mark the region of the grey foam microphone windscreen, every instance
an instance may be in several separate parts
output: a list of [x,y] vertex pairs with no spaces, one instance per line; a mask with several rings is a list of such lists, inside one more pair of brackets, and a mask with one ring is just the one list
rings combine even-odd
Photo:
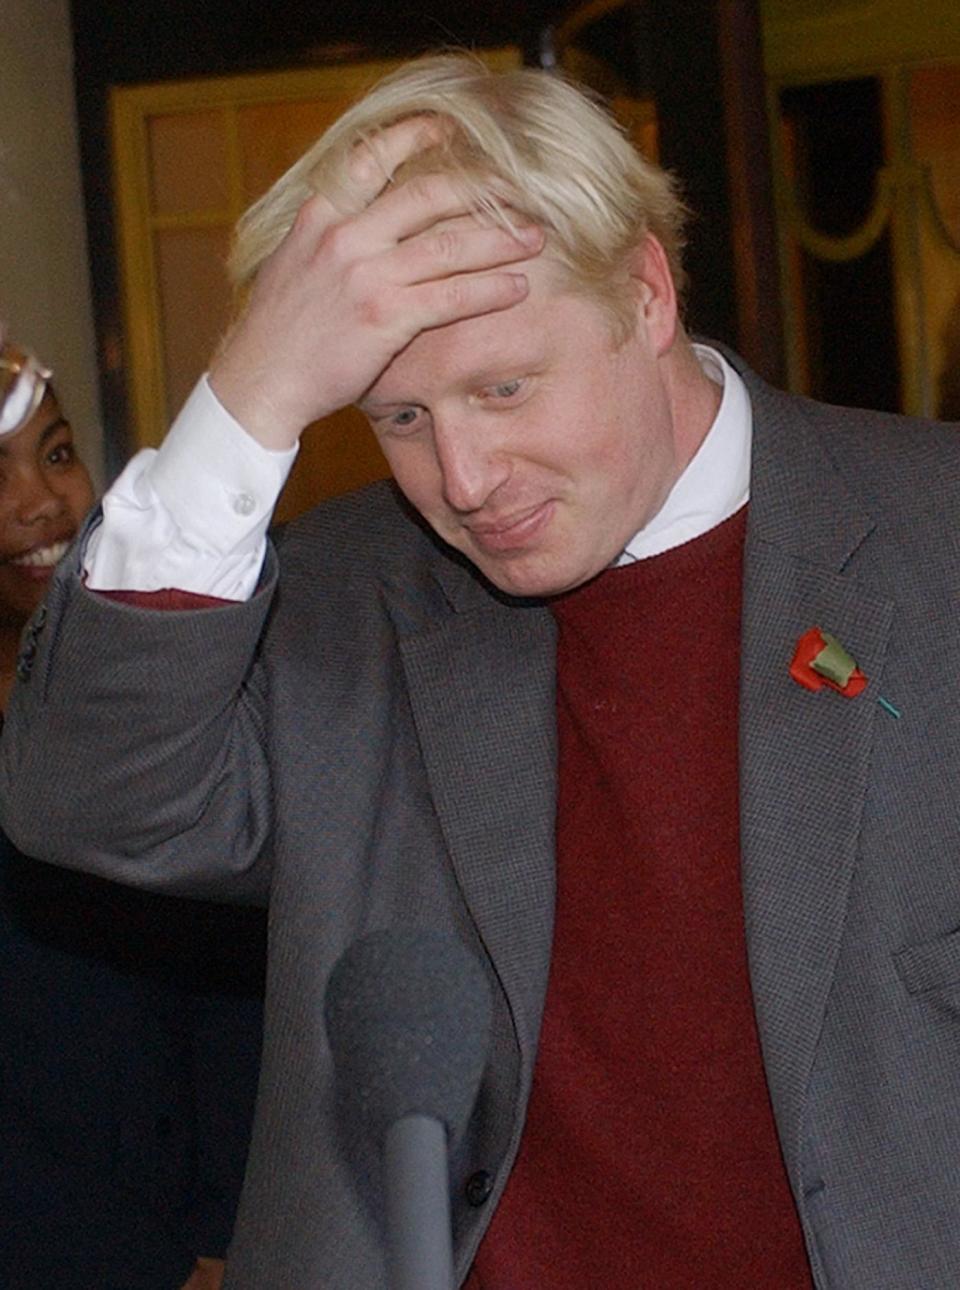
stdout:
[[336,1068],[338,1088],[346,1107],[380,1143],[388,1127],[408,1114],[420,1114],[444,1122],[451,1142],[464,1130],[474,1104],[487,1054],[491,1017],[489,984],[477,959],[455,937],[424,928],[408,927],[376,931],[353,943],[336,963],[325,992],[325,1021]]

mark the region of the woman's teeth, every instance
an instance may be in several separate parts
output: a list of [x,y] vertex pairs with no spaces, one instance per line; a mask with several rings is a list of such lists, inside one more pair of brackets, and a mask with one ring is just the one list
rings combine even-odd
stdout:
[[63,556],[67,551],[69,543],[65,541],[58,541],[46,547],[38,548],[24,555],[12,559],[11,563],[17,566],[31,568],[45,568],[54,566]]

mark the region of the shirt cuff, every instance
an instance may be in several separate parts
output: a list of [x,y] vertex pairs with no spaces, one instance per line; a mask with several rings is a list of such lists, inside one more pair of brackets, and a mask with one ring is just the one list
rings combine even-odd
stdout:
[[298,450],[269,451],[248,435],[217,399],[205,377],[198,383],[159,450],[145,449],[135,456],[103,499],[103,524],[91,534],[83,559],[89,589],[153,591],[171,588],[228,599],[248,599],[254,591],[263,561],[266,533],[275,505]]

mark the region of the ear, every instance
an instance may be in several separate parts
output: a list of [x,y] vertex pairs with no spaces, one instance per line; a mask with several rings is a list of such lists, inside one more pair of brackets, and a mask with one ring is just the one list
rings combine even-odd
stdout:
[[630,256],[629,271],[635,289],[638,328],[645,329],[652,351],[659,358],[671,349],[676,338],[679,324],[677,295],[666,252],[657,238],[648,232]]

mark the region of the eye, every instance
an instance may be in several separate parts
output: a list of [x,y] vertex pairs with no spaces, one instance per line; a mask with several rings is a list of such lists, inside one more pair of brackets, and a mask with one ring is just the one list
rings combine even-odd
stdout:
[[426,416],[425,409],[414,405],[409,405],[373,421],[375,431],[401,437],[416,434],[424,427]]
[[518,379],[514,379],[510,381],[502,383],[494,387],[493,392],[494,396],[498,398],[509,398],[519,392],[522,382]]
[[526,383],[523,378],[515,378],[510,380],[502,382],[486,387],[481,391],[479,396],[482,401],[493,402],[497,401],[506,402],[514,400],[523,392]]
[[76,460],[76,454],[74,446],[71,442],[63,442],[52,448],[47,455],[45,460],[48,465],[57,466],[63,466],[70,465]]
[[429,422],[429,413],[425,407],[414,404],[403,405],[395,404],[392,410],[388,407],[379,408],[361,408],[368,420],[375,434],[380,437],[390,436],[405,437],[418,434]]

